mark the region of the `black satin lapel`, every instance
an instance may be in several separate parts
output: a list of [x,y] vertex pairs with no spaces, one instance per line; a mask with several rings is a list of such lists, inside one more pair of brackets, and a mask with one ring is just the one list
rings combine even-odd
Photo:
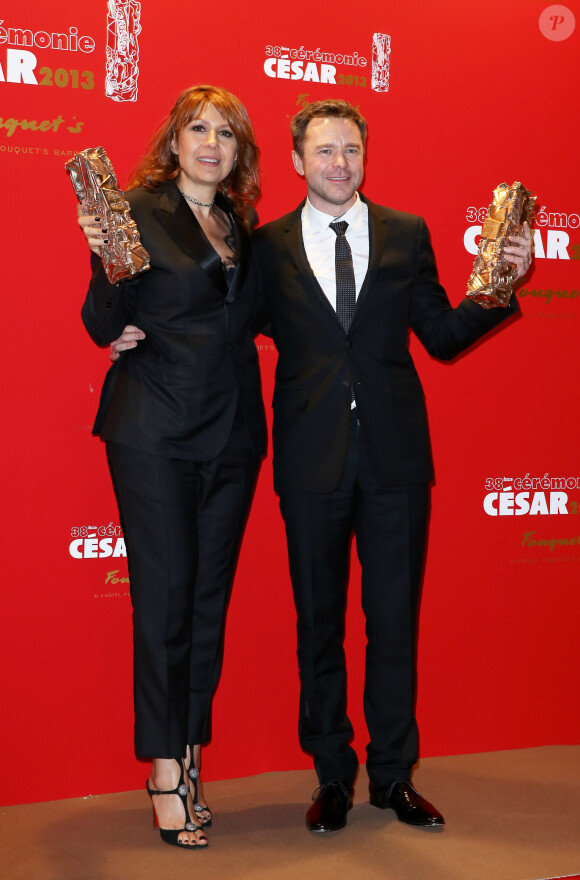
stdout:
[[336,321],[340,324],[335,311],[313,273],[307,258],[302,236],[301,207],[294,214],[291,222],[286,230],[288,247],[293,261],[303,280],[305,288],[329,311]]
[[247,276],[250,258],[250,246],[249,235],[246,229],[235,221],[231,214],[227,214],[233,226],[235,239],[235,251],[237,263],[236,270],[226,300],[228,302],[232,302],[236,297],[242,288]]
[[183,198],[179,195],[179,201],[167,204],[167,206],[154,211],[155,216],[165,226],[173,241],[185,255],[196,262],[210,277],[215,286],[226,295],[228,291],[222,268],[220,257],[211,245],[194,215]]
[[369,260],[368,269],[361,289],[356,302],[353,318],[353,323],[359,311],[373,285],[377,270],[382,260],[387,240],[388,233],[385,220],[376,212],[374,205],[368,203],[369,239]]

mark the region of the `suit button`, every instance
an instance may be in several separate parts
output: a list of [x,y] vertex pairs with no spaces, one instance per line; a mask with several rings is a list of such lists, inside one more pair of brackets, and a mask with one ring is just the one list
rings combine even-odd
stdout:
[[347,340],[346,345],[347,350],[352,348],[353,347],[353,343],[349,340]]

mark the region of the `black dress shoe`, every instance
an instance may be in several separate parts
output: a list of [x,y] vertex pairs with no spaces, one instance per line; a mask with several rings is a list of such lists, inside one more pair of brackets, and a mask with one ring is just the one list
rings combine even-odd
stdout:
[[385,787],[377,786],[371,782],[369,786],[371,805],[383,809],[392,808],[400,821],[413,826],[422,828],[433,829],[441,828],[445,823],[443,816],[426,800],[414,789],[410,782],[397,781]]
[[311,831],[320,833],[336,831],[346,826],[346,814],[352,807],[352,788],[348,783],[337,781],[321,785],[313,794],[313,803],[307,812],[306,821],[307,828]]

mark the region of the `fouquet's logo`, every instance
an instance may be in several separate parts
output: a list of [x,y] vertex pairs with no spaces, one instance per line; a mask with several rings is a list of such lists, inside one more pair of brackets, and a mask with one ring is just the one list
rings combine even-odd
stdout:
[[125,544],[120,526],[111,522],[107,525],[97,526],[75,526],[71,528],[71,541],[69,545],[69,554],[76,559],[119,558],[127,556]]
[[375,92],[387,92],[389,88],[391,43],[391,36],[376,32],[372,38],[370,64],[369,72],[369,58],[357,51],[344,53],[324,50],[319,47],[315,49],[305,48],[303,44],[299,48],[280,45],[267,45],[265,49],[266,59],[263,65],[264,73],[271,78],[363,88],[369,86]]
[[569,502],[567,490],[580,488],[580,477],[550,477],[547,472],[543,477],[531,477],[529,473],[522,477],[491,477],[486,479],[485,484],[486,493],[483,500],[483,510],[489,516],[544,516],[567,515],[571,512],[576,513],[578,509],[577,502]]
[[551,554],[556,548],[563,547],[580,547],[580,535],[565,537],[549,537],[539,536],[536,530],[525,532],[522,538],[521,545],[524,548],[547,548]]

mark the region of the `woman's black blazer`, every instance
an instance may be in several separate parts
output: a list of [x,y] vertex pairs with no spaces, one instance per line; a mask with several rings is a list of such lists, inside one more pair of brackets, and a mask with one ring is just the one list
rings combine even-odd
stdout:
[[211,460],[223,449],[229,437],[238,403],[242,408],[255,453],[260,456],[265,450],[266,433],[257,354],[250,326],[254,302],[254,286],[250,272],[250,236],[219,193],[216,202],[227,211],[234,226],[238,264],[233,281],[228,291],[220,260],[173,181],[163,183],[154,192],[141,187],[127,193],[132,214],[151,259],[151,270],[116,286],[109,283],[99,258],[93,256],[93,274],[82,312],[83,323],[96,344],[106,346],[120,335],[126,324],[134,324],[144,331],[146,338],[136,348],[123,353],[107,374],[93,431],[102,438],[164,456],[192,460]]

